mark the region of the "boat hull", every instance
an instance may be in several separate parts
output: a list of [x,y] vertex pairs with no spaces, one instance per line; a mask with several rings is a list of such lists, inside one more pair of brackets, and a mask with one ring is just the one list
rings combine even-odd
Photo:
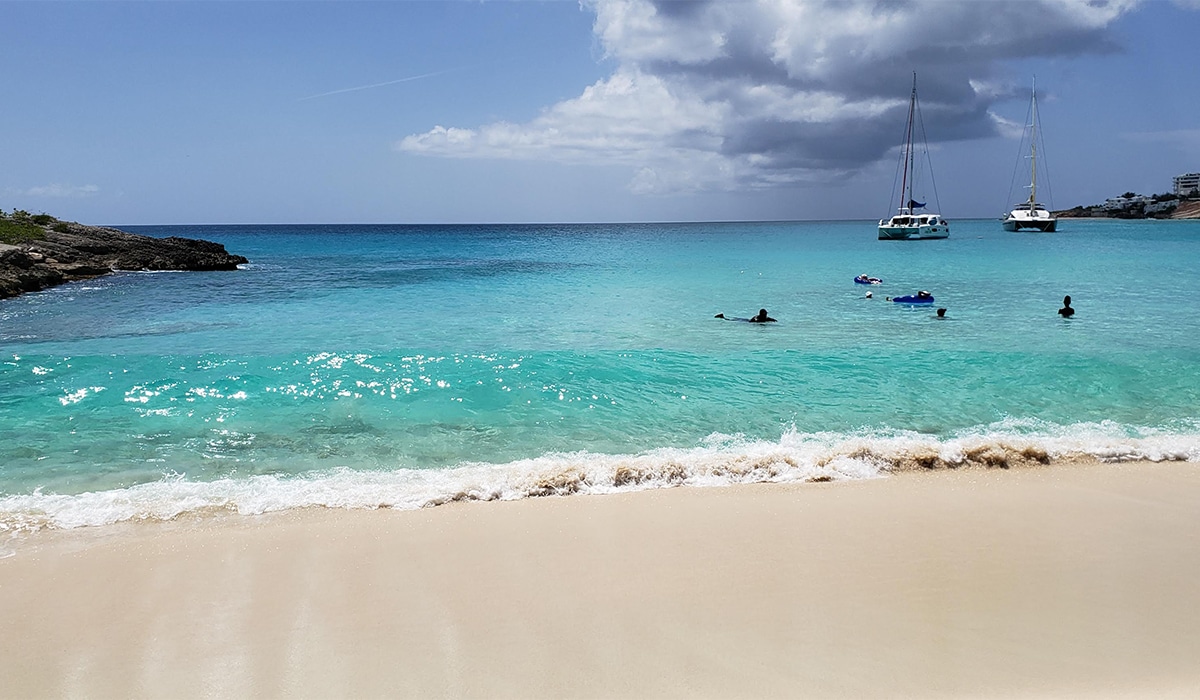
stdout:
[[902,226],[880,225],[878,229],[878,240],[921,240],[944,239],[949,237],[949,225],[931,226],[926,225],[920,226]]
[[1053,218],[1027,219],[1007,218],[1003,220],[1002,226],[1005,231],[1014,232],[1022,230],[1034,230],[1042,232],[1055,232],[1056,228],[1057,220]]

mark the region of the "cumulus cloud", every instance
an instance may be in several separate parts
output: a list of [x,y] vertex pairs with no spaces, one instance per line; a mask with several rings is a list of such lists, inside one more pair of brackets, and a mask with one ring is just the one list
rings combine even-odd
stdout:
[[76,186],[67,184],[55,183],[47,185],[31,187],[23,190],[16,191],[15,194],[31,197],[62,198],[71,198],[88,197],[96,194],[101,190],[97,185],[90,185]]
[[913,72],[917,72],[926,132],[933,141],[969,139],[1010,132],[1011,126],[990,112],[991,105],[1028,89],[1005,80],[1000,68],[1004,61],[1039,55],[1075,55],[1116,50],[1104,34],[1107,26],[1141,0],[1027,0],[1019,3],[962,0],[582,0],[582,6],[595,14],[594,35],[615,68],[610,76],[586,88],[579,96],[548,107],[536,118],[521,125],[503,122],[470,127],[440,125],[397,142],[400,151],[444,157],[552,160],[556,162],[629,165],[633,173],[631,187],[636,193],[757,188],[846,177],[881,159],[899,141]]

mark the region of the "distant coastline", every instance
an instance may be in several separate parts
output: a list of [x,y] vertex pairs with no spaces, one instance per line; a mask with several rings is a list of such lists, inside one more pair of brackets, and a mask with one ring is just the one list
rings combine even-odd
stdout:
[[1124,219],[1200,219],[1200,198],[1183,198],[1173,194],[1148,196],[1128,193],[1119,197],[1109,199],[1103,204],[1085,206],[1081,205],[1069,209],[1054,211],[1054,215],[1059,218],[1101,218]]
[[92,278],[123,270],[161,270],[202,271],[233,270],[248,261],[245,257],[228,253],[222,244],[179,237],[155,238],[134,234],[111,228],[91,226],[59,220],[48,214],[33,215],[17,209],[10,213],[0,212],[0,300],[70,282]]

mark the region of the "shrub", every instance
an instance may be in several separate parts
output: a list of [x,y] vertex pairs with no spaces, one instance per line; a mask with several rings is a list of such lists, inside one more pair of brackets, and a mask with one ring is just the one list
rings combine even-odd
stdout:
[[43,229],[27,219],[15,218],[0,218],[0,242],[14,244],[44,238],[44,233]]

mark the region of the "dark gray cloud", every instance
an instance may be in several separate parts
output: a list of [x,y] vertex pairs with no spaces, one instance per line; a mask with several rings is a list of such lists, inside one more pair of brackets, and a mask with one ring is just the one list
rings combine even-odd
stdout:
[[397,146],[404,151],[455,157],[533,158],[570,162],[621,163],[639,167],[638,190],[741,188],[845,176],[878,161],[899,143],[913,77],[916,72],[926,134],[932,143],[984,137],[997,133],[998,123],[988,110],[996,102],[1028,88],[1004,81],[1004,62],[1036,56],[1072,56],[1117,50],[1105,33],[1112,20],[1136,6],[1139,0],[1024,0],[1016,2],[965,0],[699,0],[584,0],[583,7],[595,13],[594,34],[616,67],[612,75],[571,100],[550,107],[527,124],[495,124],[474,128],[442,128],[407,137]]

